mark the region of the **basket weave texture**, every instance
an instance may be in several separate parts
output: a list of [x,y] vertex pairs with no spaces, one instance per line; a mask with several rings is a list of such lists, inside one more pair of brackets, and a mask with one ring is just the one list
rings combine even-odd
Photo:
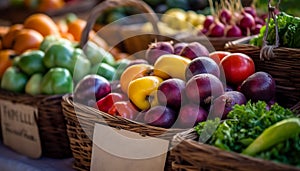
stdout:
[[54,158],[64,158],[71,157],[72,155],[66,130],[66,124],[62,110],[61,103],[62,95],[54,95],[50,96],[44,95],[33,96],[26,94],[21,94],[15,93],[0,89],[0,99],[10,101],[13,103],[17,103],[34,107],[37,107],[38,111],[37,126],[38,124],[39,133],[42,149],[42,156]]
[[[113,116],[91,107],[77,103],[73,101],[73,96],[69,94],[63,96],[62,106],[64,115],[67,122],[67,132],[70,140],[70,144],[74,159],[75,159],[74,168],[78,170],[90,170],[92,147],[93,143],[92,140],[94,129],[95,123],[106,125],[119,129],[122,129],[138,133],[145,136],[149,136],[169,140],[176,134],[183,131],[183,129],[167,129],[148,125],[136,122],[120,117]],[[171,170],[171,163],[173,159],[168,153],[165,168],[165,170]]]
[[221,51],[225,50],[225,45],[229,42],[240,39],[239,37],[215,37],[197,36],[188,36],[180,39],[179,40],[183,42],[198,42],[205,46],[210,52],[217,51]]
[[172,149],[171,154],[175,159],[172,163],[172,168],[177,171],[197,171],[201,170],[206,171],[212,171],[216,170],[225,171],[251,171],[255,170],[272,171],[282,171],[286,170],[291,171],[300,171],[300,168],[265,160],[244,155],[233,152],[229,152],[206,144],[200,143],[196,140],[199,138],[194,128],[175,135],[173,139],[172,143],[177,145]]

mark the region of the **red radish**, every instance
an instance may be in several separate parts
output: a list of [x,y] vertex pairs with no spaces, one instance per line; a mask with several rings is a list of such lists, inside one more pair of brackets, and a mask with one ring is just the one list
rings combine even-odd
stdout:
[[241,15],[239,12],[233,12],[233,18],[238,19],[242,16]]
[[228,9],[222,9],[219,15],[219,18],[222,23],[226,24],[230,22],[232,14]]
[[242,32],[240,28],[236,25],[235,24],[230,26],[229,27],[226,33],[227,38],[228,37],[241,37],[242,36]]
[[243,16],[240,21],[239,23],[240,27],[246,29],[250,29],[254,27],[255,25],[255,21],[252,15],[249,14],[244,12],[243,15]]
[[208,32],[208,29],[206,28],[204,28],[200,31],[199,31],[197,35],[200,36],[204,34],[205,36]]
[[149,47],[146,52],[145,56],[147,60],[150,64],[154,64],[157,59],[162,55],[167,54],[172,54],[174,53],[174,49],[172,43],[173,42],[164,41],[159,42],[151,43]]
[[208,15],[207,17],[206,15],[206,18],[204,22],[204,28],[209,29],[210,25],[214,22],[214,17],[212,15]]
[[262,25],[260,24],[256,24],[254,29],[252,31],[251,30],[252,34],[259,34],[262,27]]
[[265,25],[265,21],[261,18],[257,17],[255,17],[255,24],[258,24]]
[[225,25],[222,23],[218,21],[214,23],[210,26],[209,31],[209,36],[214,37],[221,37],[225,35]]
[[251,15],[255,18],[257,16],[256,11],[254,7],[244,7],[244,11],[249,14]]

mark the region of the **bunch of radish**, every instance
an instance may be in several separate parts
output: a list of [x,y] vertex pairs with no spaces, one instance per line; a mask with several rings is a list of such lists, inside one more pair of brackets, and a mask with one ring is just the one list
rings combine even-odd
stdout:
[[212,0],[209,0],[210,4],[211,10],[212,15],[207,16],[204,22],[203,29],[199,31],[199,35],[205,34],[206,36],[213,37],[237,37],[248,36],[258,34],[262,26],[266,24],[263,17],[257,14],[256,9],[254,5],[247,7],[242,7],[240,0],[221,0],[221,3],[213,5]]

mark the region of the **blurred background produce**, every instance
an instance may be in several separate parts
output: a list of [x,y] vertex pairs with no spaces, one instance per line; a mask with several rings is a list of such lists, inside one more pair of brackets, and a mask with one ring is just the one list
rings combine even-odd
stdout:
[[[157,24],[165,29],[165,24],[172,29],[178,30],[182,30],[186,29],[190,27],[202,28],[204,20],[206,15],[210,15],[212,13],[211,11],[210,4],[208,0],[143,0],[160,16],[162,23]],[[105,25],[125,17],[139,13],[140,12],[133,8],[124,7],[121,7],[106,11],[106,13],[98,18],[97,23],[100,25]],[[131,18],[127,20],[126,19],[120,24],[126,24],[139,23],[145,21],[145,19],[137,18]],[[250,6],[252,1],[246,0],[241,0],[241,6]],[[212,4],[215,5],[216,3],[221,4],[221,0],[212,0]]]
[[84,48],[79,47],[79,42],[81,38],[82,31],[86,25],[86,21],[74,14],[70,14],[66,15],[59,20],[54,21],[50,16],[42,13],[35,13],[26,18],[22,23],[12,25],[3,30],[1,34],[0,45],[0,76],[1,88],[10,91],[34,95],[41,94],[58,94],[71,93],[75,85],[85,76],[91,74],[97,74],[111,81],[120,78],[116,71],[117,69],[121,70],[120,65],[124,66],[129,64],[129,58],[127,64],[125,60],[129,55],[125,53],[121,53],[116,47],[109,47],[103,39],[95,35],[95,31],[90,31],[89,40]]
[[0,23],[4,23],[7,25],[24,22],[25,18],[35,13],[40,12],[44,13],[52,17],[59,17],[66,14],[71,12],[83,16],[87,14],[96,4],[103,0],[0,0]]

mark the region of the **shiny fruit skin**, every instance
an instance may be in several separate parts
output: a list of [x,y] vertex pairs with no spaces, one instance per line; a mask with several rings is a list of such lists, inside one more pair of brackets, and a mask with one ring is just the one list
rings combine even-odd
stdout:
[[128,89],[129,83],[133,80],[149,75],[149,73],[153,70],[153,66],[148,64],[136,64],[126,68],[120,77],[120,81],[121,89],[123,92],[127,94],[128,93]]
[[26,18],[26,19],[24,22],[24,28],[36,30],[38,32],[44,37],[48,35],[60,35],[58,26],[56,24],[52,18],[45,14],[41,13],[35,13],[37,14],[33,14]]
[[248,55],[241,53],[233,53],[229,55],[228,55],[222,59],[220,63],[220,67],[223,67],[227,83],[235,85],[237,85],[241,84],[244,80],[255,72],[255,65],[253,61]]
[[43,40],[43,36],[38,32],[32,29],[23,29],[18,32],[18,33],[15,37],[12,48],[14,50],[18,53],[20,54],[26,51],[26,50],[33,49],[39,49],[40,45]]
[[157,106],[150,108],[145,114],[144,119],[145,123],[149,124],[149,125],[166,128],[170,128],[174,123],[176,119],[177,115],[177,114],[175,111],[168,107],[164,106]]
[[219,65],[221,60],[226,56],[232,53],[225,51],[215,51],[211,53],[209,55],[210,59],[211,58]]
[[187,98],[190,102],[195,103],[200,105],[210,104],[210,103],[213,98],[216,98],[224,93],[224,88],[222,82],[215,76],[211,74],[199,74],[194,76],[186,83],[186,87],[185,90]]
[[196,58],[195,58],[189,63],[185,72],[186,80],[188,80],[193,76],[199,74],[205,73],[209,73],[214,75],[219,78],[220,76],[220,70],[218,64],[212,59],[208,57],[198,57]]

